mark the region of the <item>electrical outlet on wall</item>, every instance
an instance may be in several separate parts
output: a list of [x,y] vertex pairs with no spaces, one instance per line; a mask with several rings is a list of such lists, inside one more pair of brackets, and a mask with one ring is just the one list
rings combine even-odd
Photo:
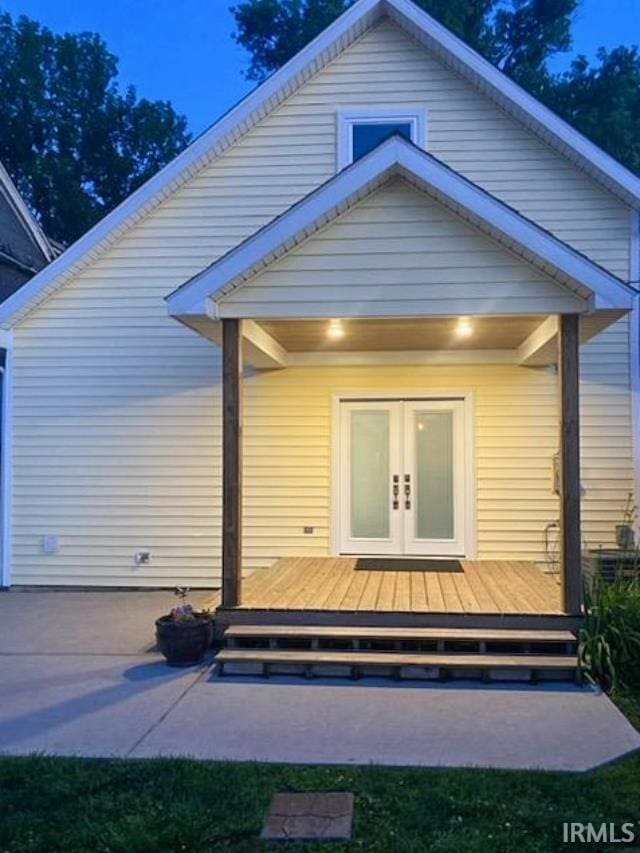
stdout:
[[51,555],[59,552],[59,541],[57,535],[50,534],[42,535],[41,542],[41,550],[43,554]]
[[315,530],[313,526],[304,526],[303,529],[303,533],[306,535],[310,535],[314,534],[314,530]]
[[139,551],[134,554],[134,562],[136,566],[142,566],[147,565],[151,563],[151,551]]

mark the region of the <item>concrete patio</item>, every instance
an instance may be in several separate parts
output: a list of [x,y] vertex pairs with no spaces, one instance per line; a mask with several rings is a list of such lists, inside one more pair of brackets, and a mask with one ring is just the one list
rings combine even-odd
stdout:
[[[495,767],[585,771],[640,747],[640,736],[606,696],[593,689],[562,685],[530,687],[462,683],[436,684],[366,680],[356,683],[321,680],[310,682],[289,678],[262,680],[216,678],[209,664],[186,670],[168,669],[153,646],[153,619],[173,604],[171,592],[12,592],[0,594],[0,675],[3,697],[0,709],[0,754],[35,753],[111,757],[191,756],[204,759],[304,763]],[[202,592],[194,597],[197,604],[211,595]]]

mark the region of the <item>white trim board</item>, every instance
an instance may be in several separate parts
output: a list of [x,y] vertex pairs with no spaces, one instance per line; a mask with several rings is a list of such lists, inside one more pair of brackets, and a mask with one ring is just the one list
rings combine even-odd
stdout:
[[48,266],[0,306],[0,326],[11,327],[66,281],[97,257],[121,235],[204,166],[246,132],[377,21],[387,16],[404,29],[531,130],[631,206],[640,207],[640,179],[545,107],[443,26],[409,0],[358,0],[293,58],[192,143],[189,147],[148,181]]
[[286,367],[302,367],[407,365],[455,365],[478,364],[518,364],[518,350],[498,350],[435,350],[351,351],[293,352],[286,354]]
[[[632,432],[634,497],[636,505],[640,505],[640,296],[636,296],[629,318],[629,346]],[[631,220],[631,280],[637,283],[640,279],[640,214],[636,211],[632,211]],[[636,534],[640,537],[640,517],[636,517]]]
[[2,449],[0,461],[0,482],[1,548],[0,587],[7,587],[11,586],[12,562],[12,450],[13,420],[13,350],[11,336],[9,331],[9,340],[5,340],[6,351],[5,364],[3,371],[2,407],[1,411]]
[[399,176],[428,194],[508,249],[575,292],[585,301],[585,310],[618,308],[629,309],[635,293],[634,289],[456,172],[431,155],[398,136],[394,136],[338,174],[168,296],[166,300],[170,315],[189,325],[203,317],[242,316],[238,305],[228,311],[224,299],[230,292],[393,177]]
[[402,123],[411,125],[411,140],[417,147],[426,150],[427,146],[426,132],[427,122],[427,112],[424,106],[417,104],[413,105],[409,104],[397,109],[391,109],[383,107],[374,107],[354,109],[350,108],[339,108],[336,115],[336,161],[337,171],[341,171],[353,162],[353,129],[355,125],[362,123],[369,124]]

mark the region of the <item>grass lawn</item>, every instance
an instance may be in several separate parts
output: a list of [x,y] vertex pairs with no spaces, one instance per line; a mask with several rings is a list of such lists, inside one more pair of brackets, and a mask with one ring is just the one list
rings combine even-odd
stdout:
[[[604,850],[640,850],[640,752],[588,774],[517,771],[406,769],[371,767],[298,767],[258,764],[229,764],[183,760],[97,760],[44,757],[0,758],[0,853],[22,853],[28,851],[90,853],[154,851],[255,851],[277,849],[279,845],[259,841],[261,823],[273,794],[278,791],[353,791],[356,795],[354,840],[348,844],[285,844],[286,851],[363,850],[385,853],[463,853],[553,853],[566,847],[562,841],[563,822],[636,823],[638,841],[632,845],[580,844],[577,849]],[[618,704],[634,725],[640,728],[640,684],[615,695]]]
[[[113,761],[33,757],[0,759],[0,851],[84,851],[196,851],[219,850],[250,851],[275,848],[257,839],[263,816],[274,791],[351,790],[357,794],[354,840],[349,844],[287,844],[285,850],[363,850],[410,853],[416,851],[550,852],[562,849],[562,821],[626,822],[640,820],[640,755],[635,754],[618,763],[585,775],[535,772],[361,768],[301,768],[273,765],[203,763],[185,760]],[[582,849],[612,849],[605,846],[580,845]]]

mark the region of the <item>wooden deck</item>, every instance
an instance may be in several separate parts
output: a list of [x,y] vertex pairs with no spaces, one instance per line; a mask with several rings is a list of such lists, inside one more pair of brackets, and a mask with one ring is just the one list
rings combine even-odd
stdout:
[[518,614],[557,615],[562,613],[559,581],[555,576],[544,573],[532,563],[517,561],[462,561],[464,573],[447,572],[385,571],[355,571],[356,560],[351,558],[301,558],[280,558],[270,569],[256,571],[243,582],[242,601],[238,610],[323,611],[380,613],[483,614],[513,615]]

